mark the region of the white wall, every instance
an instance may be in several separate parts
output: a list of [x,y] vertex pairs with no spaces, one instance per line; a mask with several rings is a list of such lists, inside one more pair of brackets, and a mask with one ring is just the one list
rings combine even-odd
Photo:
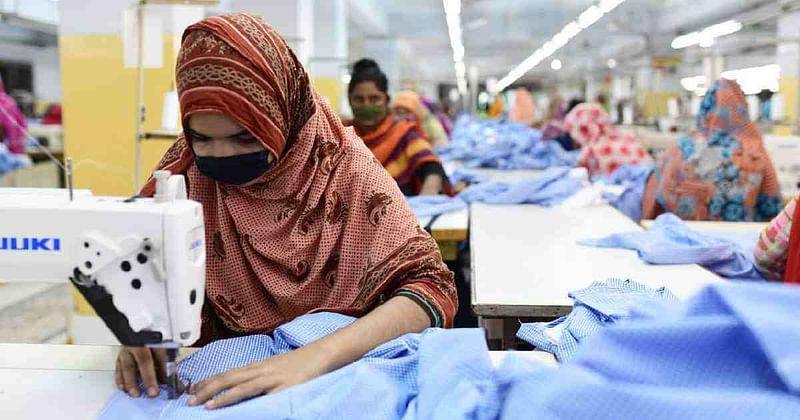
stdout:
[[61,81],[58,47],[47,47],[43,48],[13,44],[2,43],[0,46],[0,60],[5,61],[23,62],[32,64],[34,94],[37,99],[53,102],[61,102]]

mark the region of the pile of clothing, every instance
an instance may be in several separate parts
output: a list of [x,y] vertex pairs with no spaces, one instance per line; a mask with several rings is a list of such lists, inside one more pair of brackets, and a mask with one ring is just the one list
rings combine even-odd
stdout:
[[753,260],[753,249],[758,239],[759,232],[708,234],[693,231],[684,221],[670,213],[658,217],[648,230],[621,233],[598,239],[589,239],[578,242],[583,245],[606,248],[619,248],[636,250],[641,260],[648,263],[657,265],[674,264],[697,264],[725,278],[743,280],[765,280],[757,269]]
[[[490,361],[482,329],[428,330],[420,334],[409,334],[381,345],[356,362],[304,384],[273,394],[264,395],[216,410],[187,406],[187,394],[176,400],[168,400],[164,389],[158,398],[133,398],[117,390],[98,417],[103,419],[352,418],[389,419],[514,419],[518,418],[595,419],[671,418],[693,419],[795,419],[800,411],[800,329],[792,320],[800,318],[800,288],[781,284],[728,282],[709,286],[685,304],[665,300],[658,310],[632,310],[629,319],[609,325],[584,340],[575,354],[556,368],[511,355],[497,368]],[[180,363],[179,371],[184,381],[198,382],[208,377],[298,348],[353,322],[353,318],[329,312],[302,316],[277,329],[272,336],[260,335],[216,341]],[[616,300],[594,300],[593,305],[617,313]]]
[[503,169],[544,169],[556,166],[574,166],[578,155],[572,152],[567,152],[556,142],[542,142],[540,131],[520,124],[503,122],[492,120],[478,120],[463,114],[456,122],[451,138],[451,142],[448,146],[437,149],[437,153],[443,161],[461,160],[465,167],[479,167]]

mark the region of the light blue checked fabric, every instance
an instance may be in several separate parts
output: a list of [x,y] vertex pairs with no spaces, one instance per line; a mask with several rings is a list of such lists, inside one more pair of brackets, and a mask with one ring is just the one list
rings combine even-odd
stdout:
[[459,194],[459,198],[467,202],[484,202],[490,204],[535,204],[545,206],[553,206],[558,205],[581,189],[582,185],[581,179],[569,176],[570,168],[564,167],[554,167],[546,170],[541,174],[516,183],[484,183],[469,187]]
[[[99,419],[307,419],[328,418],[357,419],[497,418],[498,397],[484,398],[484,393],[493,391],[492,365],[489,359],[483,331],[478,329],[445,330],[430,329],[421,334],[410,334],[384,344],[369,353],[361,360],[310,382],[273,395],[266,395],[218,410],[206,410],[202,407],[189,407],[186,403],[189,396],[185,395],[176,400],[169,401],[164,390],[159,398],[131,398],[121,391],[116,392],[100,415]],[[257,335],[214,342],[180,363],[180,375],[194,384],[212,376],[274,356],[308,344],[351,323],[354,318],[330,313],[305,315],[275,330],[273,336]]]
[[[748,252],[735,242],[729,240],[732,235],[725,235],[725,239],[715,235],[699,233],[691,229],[678,217],[668,213],[658,217],[650,229],[611,235],[604,238],[578,241],[581,245],[610,248],[621,248],[635,250],[643,261],[652,264],[698,264],[725,278],[747,280],[764,280],[763,276],[756,269],[751,257],[752,252]],[[752,237],[757,238],[754,232]]]
[[[602,282],[595,282],[588,287],[568,294],[575,302],[570,314],[551,322],[523,323],[517,333],[518,337],[540,349],[554,354],[559,360],[564,361],[572,358],[584,340],[607,326],[630,316],[631,309],[645,302],[656,304],[663,301],[672,302],[678,299],[666,288],[651,289],[633,280],[610,279]],[[557,341],[550,337],[557,335]]]
[[449,145],[436,150],[438,156],[444,161],[461,160],[465,167],[482,167],[504,169],[544,169],[555,166],[574,166],[577,159],[577,153],[567,152],[557,143],[541,141],[541,131],[523,125],[492,120],[484,121],[478,120],[463,114],[456,122]]
[[510,360],[497,371],[498,385],[504,398],[501,414],[502,419],[532,418],[609,420],[614,419],[797,419],[800,412],[800,328],[795,320],[800,319],[800,287],[760,282],[727,282],[707,287],[685,304],[664,305],[656,318],[643,318],[635,310],[632,318],[608,327],[588,338],[575,355],[556,370],[548,370],[521,360]]
[[604,198],[615,208],[630,218],[637,223],[641,221],[642,206],[642,202],[646,185],[649,177],[653,170],[653,166],[633,165],[629,165],[618,168],[612,175],[608,176],[599,177],[594,181],[600,181],[607,185],[614,185],[624,188],[620,194],[612,194],[608,192],[604,193]]
[[435,216],[443,214],[455,212],[463,210],[467,208],[467,203],[460,198],[456,197],[440,196],[412,196],[406,198],[412,210],[418,218]]

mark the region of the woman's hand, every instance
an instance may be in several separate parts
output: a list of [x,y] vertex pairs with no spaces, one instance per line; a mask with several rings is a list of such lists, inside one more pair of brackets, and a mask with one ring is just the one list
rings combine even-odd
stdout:
[[[189,393],[193,395],[189,400],[189,405],[193,406],[203,404],[208,410],[227,406],[249,398],[269,393],[275,393],[290,387],[304,383],[328,372],[330,368],[325,351],[312,344],[305,347],[286,353],[272,357],[264,361],[256,363],[218,375],[193,385],[189,388]],[[216,395],[224,391],[228,392],[213,399]]]
[[166,350],[161,348],[131,347],[123,347],[118,356],[115,371],[115,379],[117,387],[121,390],[126,392],[132,397],[139,397],[140,393],[137,379],[142,378],[148,397],[155,397],[159,395],[159,383],[166,383],[166,367],[167,357]]

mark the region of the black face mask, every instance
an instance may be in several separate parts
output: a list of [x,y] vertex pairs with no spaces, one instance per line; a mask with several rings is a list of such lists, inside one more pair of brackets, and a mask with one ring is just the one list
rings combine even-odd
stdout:
[[269,170],[272,165],[269,159],[270,154],[267,150],[258,152],[224,157],[201,156],[194,155],[194,161],[200,173],[209,178],[214,180],[233,185],[242,185],[257,179]]

